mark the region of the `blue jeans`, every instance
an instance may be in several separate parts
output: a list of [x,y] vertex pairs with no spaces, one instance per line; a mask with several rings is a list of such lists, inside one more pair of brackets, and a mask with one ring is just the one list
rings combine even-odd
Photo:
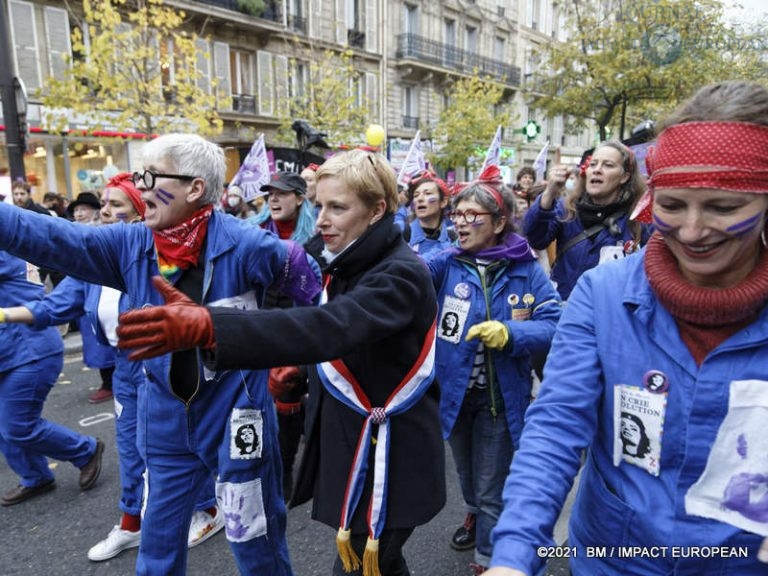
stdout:
[[20,478],[20,484],[27,487],[34,487],[52,480],[54,476],[48,466],[47,458],[70,462],[79,469],[85,466],[93,456],[96,446],[96,439],[84,436],[68,428],[46,420],[41,416],[46,398],[56,381],[63,364],[63,355],[57,354],[12,369],[0,375],[0,450],[4,454],[9,465]]
[[461,489],[468,511],[476,514],[476,541],[475,562],[488,567],[492,551],[490,535],[503,509],[502,493],[513,455],[513,446],[506,419],[501,396],[496,397],[497,417],[493,417],[490,410],[491,403],[488,389],[480,390],[472,388],[467,392],[453,429],[448,439],[456,465]]

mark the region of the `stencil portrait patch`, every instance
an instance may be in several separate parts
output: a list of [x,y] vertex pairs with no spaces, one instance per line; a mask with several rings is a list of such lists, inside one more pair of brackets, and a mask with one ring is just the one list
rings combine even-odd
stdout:
[[263,445],[263,418],[261,410],[251,409],[236,409],[232,410],[229,429],[230,433],[230,458],[234,460],[248,460],[261,458]]

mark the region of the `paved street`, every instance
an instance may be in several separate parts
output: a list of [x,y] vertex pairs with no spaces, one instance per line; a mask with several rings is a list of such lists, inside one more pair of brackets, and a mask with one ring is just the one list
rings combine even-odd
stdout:
[[[104,537],[119,519],[118,501],[119,492],[112,402],[92,406],[86,400],[90,392],[99,386],[98,372],[85,369],[78,356],[70,355],[60,379],[50,395],[45,410],[46,417],[85,433],[101,437],[107,445],[101,479],[93,490],[84,493],[77,488],[78,471],[68,463],[51,462],[57,477],[57,490],[17,506],[0,509],[0,519],[4,528],[0,550],[0,573],[4,576],[38,576],[131,575],[134,571],[136,551],[132,550],[104,563],[92,563],[85,557],[88,548]],[[405,551],[413,576],[462,576],[470,574],[467,567],[472,558],[472,552],[457,552],[448,547],[448,540],[463,518],[453,464],[448,462],[449,497],[447,506],[432,523],[417,530]],[[334,531],[309,519],[309,504],[289,511],[288,523],[289,545],[292,561],[297,576],[328,575],[335,555]],[[236,575],[237,571],[223,532],[189,552],[188,571],[189,576]],[[15,486],[17,478],[0,458],[0,491]],[[551,575],[567,575],[566,568],[552,566]],[[70,334],[67,338],[70,349],[79,336]]]

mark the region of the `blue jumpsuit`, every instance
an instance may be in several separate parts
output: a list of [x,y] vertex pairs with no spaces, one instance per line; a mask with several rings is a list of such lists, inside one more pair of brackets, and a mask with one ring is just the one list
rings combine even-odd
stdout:
[[[138,443],[146,458],[149,488],[136,574],[185,574],[188,530],[199,488],[210,474],[217,473],[217,499],[225,520],[226,534],[242,574],[292,575],[285,537],[286,512],[281,489],[281,471],[276,414],[264,370],[225,370],[213,372],[203,367],[198,350],[197,381],[189,383],[170,382],[172,354],[144,361],[148,390],[138,409]],[[151,231],[144,226],[83,227],[0,205],[0,245],[21,256],[76,277],[126,292],[132,308],[163,303],[151,283],[151,277],[160,274]],[[319,293],[319,280],[309,266],[304,253],[265,231],[214,211],[209,222],[203,256],[202,302],[245,309],[259,307],[266,287],[274,284],[300,304],[314,303]],[[178,393],[178,385],[191,385],[192,396],[182,398]],[[247,429],[253,439],[244,447],[241,433]],[[55,254],[49,248],[52,244],[59,248]]]
[[[140,515],[143,503],[145,463],[137,445],[137,409],[139,400],[145,393],[145,378],[141,363],[128,361],[128,353],[110,347],[98,316],[98,306],[102,290],[101,286],[66,277],[54,290],[42,299],[24,304],[34,316],[33,326],[39,329],[66,323],[82,317],[81,330],[89,330],[102,348],[112,349],[116,367],[113,378],[113,391],[115,403],[116,431],[116,441],[119,460],[121,492],[119,507],[125,513],[136,516]],[[214,480],[211,474],[195,510],[207,509],[215,504]],[[127,310],[127,298],[121,293],[119,311]]]
[[[53,480],[54,476],[48,465],[47,457],[70,462],[78,468],[85,466],[95,454],[96,439],[75,432],[65,427],[46,420],[41,416],[46,398],[56,381],[63,365],[63,343],[56,327],[40,331],[21,324],[0,323],[0,436],[0,448],[11,468],[19,475],[21,486],[34,487]],[[28,280],[28,264],[0,250],[0,306],[7,307],[22,305],[35,296],[42,299],[44,292],[43,286]]]
[[[719,442],[725,418],[745,408],[729,406],[729,391],[737,380],[752,385],[751,410],[764,410],[768,403],[768,307],[763,308],[757,320],[712,350],[699,367],[681,339],[674,318],[662,307],[650,287],[643,268],[644,251],[619,262],[602,265],[584,274],[570,297],[557,330],[547,362],[542,390],[527,412],[525,429],[504,490],[505,508],[495,530],[492,566],[511,566],[535,575],[542,569],[552,542],[552,529],[581,464],[582,450],[589,448],[570,518],[568,548],[559,550],[560,556],[569,555],[573,576],[725,576],[765,576],[768,567],[755,559],[762,536],[720,521],[686,512],[686,500],[692,487],[703,475],[710,453]],[[621,443],[623,434],[620,417],[630,403],[645,421],[645,432],[654,439],[641,457],[625,455]],[[768,458],[745,429],[744,461],[765,475]],[[721,546],[740,553],[738,557],[695,557],[696,549],[705,553]],[[651,392],[651,376],[662,374],[668,389]],[[754,506],[759,506],[768,478],[754,487]],[[646,552],[625,553],[632,546],[646,547]],[[736,441],[729,450],[741,448]]]

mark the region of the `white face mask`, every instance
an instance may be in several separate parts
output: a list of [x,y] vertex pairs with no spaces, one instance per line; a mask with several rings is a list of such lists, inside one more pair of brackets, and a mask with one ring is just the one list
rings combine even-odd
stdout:
[[575,180],[571,179],[568,179],[565,183],[565,189],[570,192],[571,191],[575,188]]
[[233,208],[238,206],[241,202],[241,198],[238,196],[230,196],[227,198],[227,202],[229,206],[229,207]]

